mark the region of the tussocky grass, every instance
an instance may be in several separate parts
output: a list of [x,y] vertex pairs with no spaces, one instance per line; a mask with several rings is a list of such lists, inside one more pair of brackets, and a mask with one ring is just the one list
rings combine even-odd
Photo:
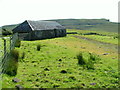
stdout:
[[[18,68],[16,76],[9,76],[5,74],[3,74],[3,82],[2,84],[3,88],[13,88],[17,85],[21,85],[25,88],[117,88],[118,86],[118,54],[112,49],[110,49],[106,50],[104,45],[99,48],[99,44],[96,43],[96,44],[89,41],[73,37],[72,35],[68,35],[65,37],[56,38],[43,40],[29,41],[21,41],[21,45],[20,48],[15,48],[19,51],[20,55]],[[80,51],[94,53],[102,58],[94,63],[94,69],[87,69],[82,66],[83,65],[78,65],[78,61],[77,56]],[[21,80],[20,82],[16,83],[12,82],[12,78],[17,78]],[[40,45],[40,51],[36,49],[36,45]],[[24,58],[20,58],[23,56],[23,51],[25,54]],[[103,53],[110,53],[107,55],[103,55]]]

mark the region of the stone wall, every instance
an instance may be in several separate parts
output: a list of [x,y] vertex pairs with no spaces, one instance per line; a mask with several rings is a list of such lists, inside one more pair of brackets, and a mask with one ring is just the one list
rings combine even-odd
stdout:
[[20,40],[29,40],[30,39],[29,35],[30,37],[29,33],[19,33],[18,36]]
[[42,30],[40,31],[34,31],[34,34],[32,35],[36,35],[33,37],[36,39],[43,39],[54,38],[55,36],[54,30]]
[[19,33],[19,39],[24,40],[36,40],[47,39],[51,38],[60,37],[66,36],[66,30],[64,29],[56,29],[58,30],[55,29],[53,30],[37,30],[27,33]]

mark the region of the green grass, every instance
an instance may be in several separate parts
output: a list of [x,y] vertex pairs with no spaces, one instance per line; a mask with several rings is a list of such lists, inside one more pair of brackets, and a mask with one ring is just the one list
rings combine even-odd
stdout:
[[17,73],[18,64],[19,52],[17,50],[13,49],[14,50],[11,50],[10,54],[9,52],[10,55],[8,59],[4,65],[4,67],[3,67],[5,71],[3,72],[6,74],[10,75],[11,76],[15,76]]
[[90,33],[91,32],[100,34],[108,36],[118,36],[118,33],[116,32],[110,32],[104,31],[100,31],[96,29],[97,30],[84,30],[72,29],[67,29],[68,32],[78,32],[78,34],[82,35],[88,33]]
[[99,56],[93,53],[85,52],[79,52],[78,56],[77,54],[78,64],[83,66],[85,68],[90,69],[94,69],[94,64],[98,61],[100,60]]
[[1,39],[0,37],[0,57],[3,55],[4,51],[4,41],[5,39],[6,41],[6,48],[7,52],[10,52],[10,38],[9,37],[5,37],[3,41],[2,37]]
[[[118,37],[118,33],[111,32],[99,31],[96,30],[96,31],[82,30],[69,29],[66,31],[71,32],[77,32],[79,37],[79,35],[82,35],[84,37],[85,37],[98,41],[106,43],[109,43],[118,45],[118,38],[114,38],[117,37]],[[100,34],[102,35],[83,35],[87,33],[92,33],[90,32]]]
[[[20,85],[26,88],[117,88],[118,86],[118,58],[118,54],[111,47],[110,49],[106,51],[105,48],[106,48],[104,45],[99,48],[99,44],[96,44],[92,42],[87,41],[83,39],[76,38],[71,35],[66,36],[68,37],[64,37],[49,39],[44,40],[28,41],[21,41],[21,45],[20,48],[16,48],[19,52],[20,53],[19,64],[16,76],[9,76],[4,74],[3,77],[3,88],[14,88],[16,84],[17,85]],[[78,61],[77,56],[80,51],[81,53],[81,51],[93,53],[100,56],[101,60],[99,60],[95,63],[94,64],[94,70],[91,69],[89,70],[78,64]],[[16,83],[12,82],[12,78],[17,78],[21,80],[20,82]],[[40,45],[40,51],[37,50],[37,45]],[[107,55],[101,55],[104,53],[111,53]],[[20,58],[23,56],[23,51],[25,54],[24,58]]]
[[118,23],[114,23],[109,21],[110,20],[104,19],[55,19],[57,20],[53,20],[51,21],[56,21],[60,23],[60,24],[64,26],[68,29],[75,29],[84,30],[97,31],[101,31],[112,32],[116,32],[117,34],[118,30]]
[[93,39],[99,41],[109,43],[116,44],[117,46],[118,42],[118,38],[113,39],[115,38],[114,37],[106,36],[93,35],[85,35],[85,37]]

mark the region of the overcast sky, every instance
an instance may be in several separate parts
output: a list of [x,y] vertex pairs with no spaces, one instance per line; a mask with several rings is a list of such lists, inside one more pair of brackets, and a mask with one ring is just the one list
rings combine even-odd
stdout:
[[98,19],[103,18],[110,19],[110,21],[114,22],[118,22],[118,1],[120,1],[120,0],[0,0],[0,26],[5,25],[20,23],[24,21],[25,20],[39,20],[56,19],[66,19],[70,18],[83,19]]

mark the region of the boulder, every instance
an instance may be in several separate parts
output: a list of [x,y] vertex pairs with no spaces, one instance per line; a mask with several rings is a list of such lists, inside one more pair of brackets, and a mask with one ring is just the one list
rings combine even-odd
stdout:
[[16,83],[22,81],[17,78],[13,78],[12,81]]

